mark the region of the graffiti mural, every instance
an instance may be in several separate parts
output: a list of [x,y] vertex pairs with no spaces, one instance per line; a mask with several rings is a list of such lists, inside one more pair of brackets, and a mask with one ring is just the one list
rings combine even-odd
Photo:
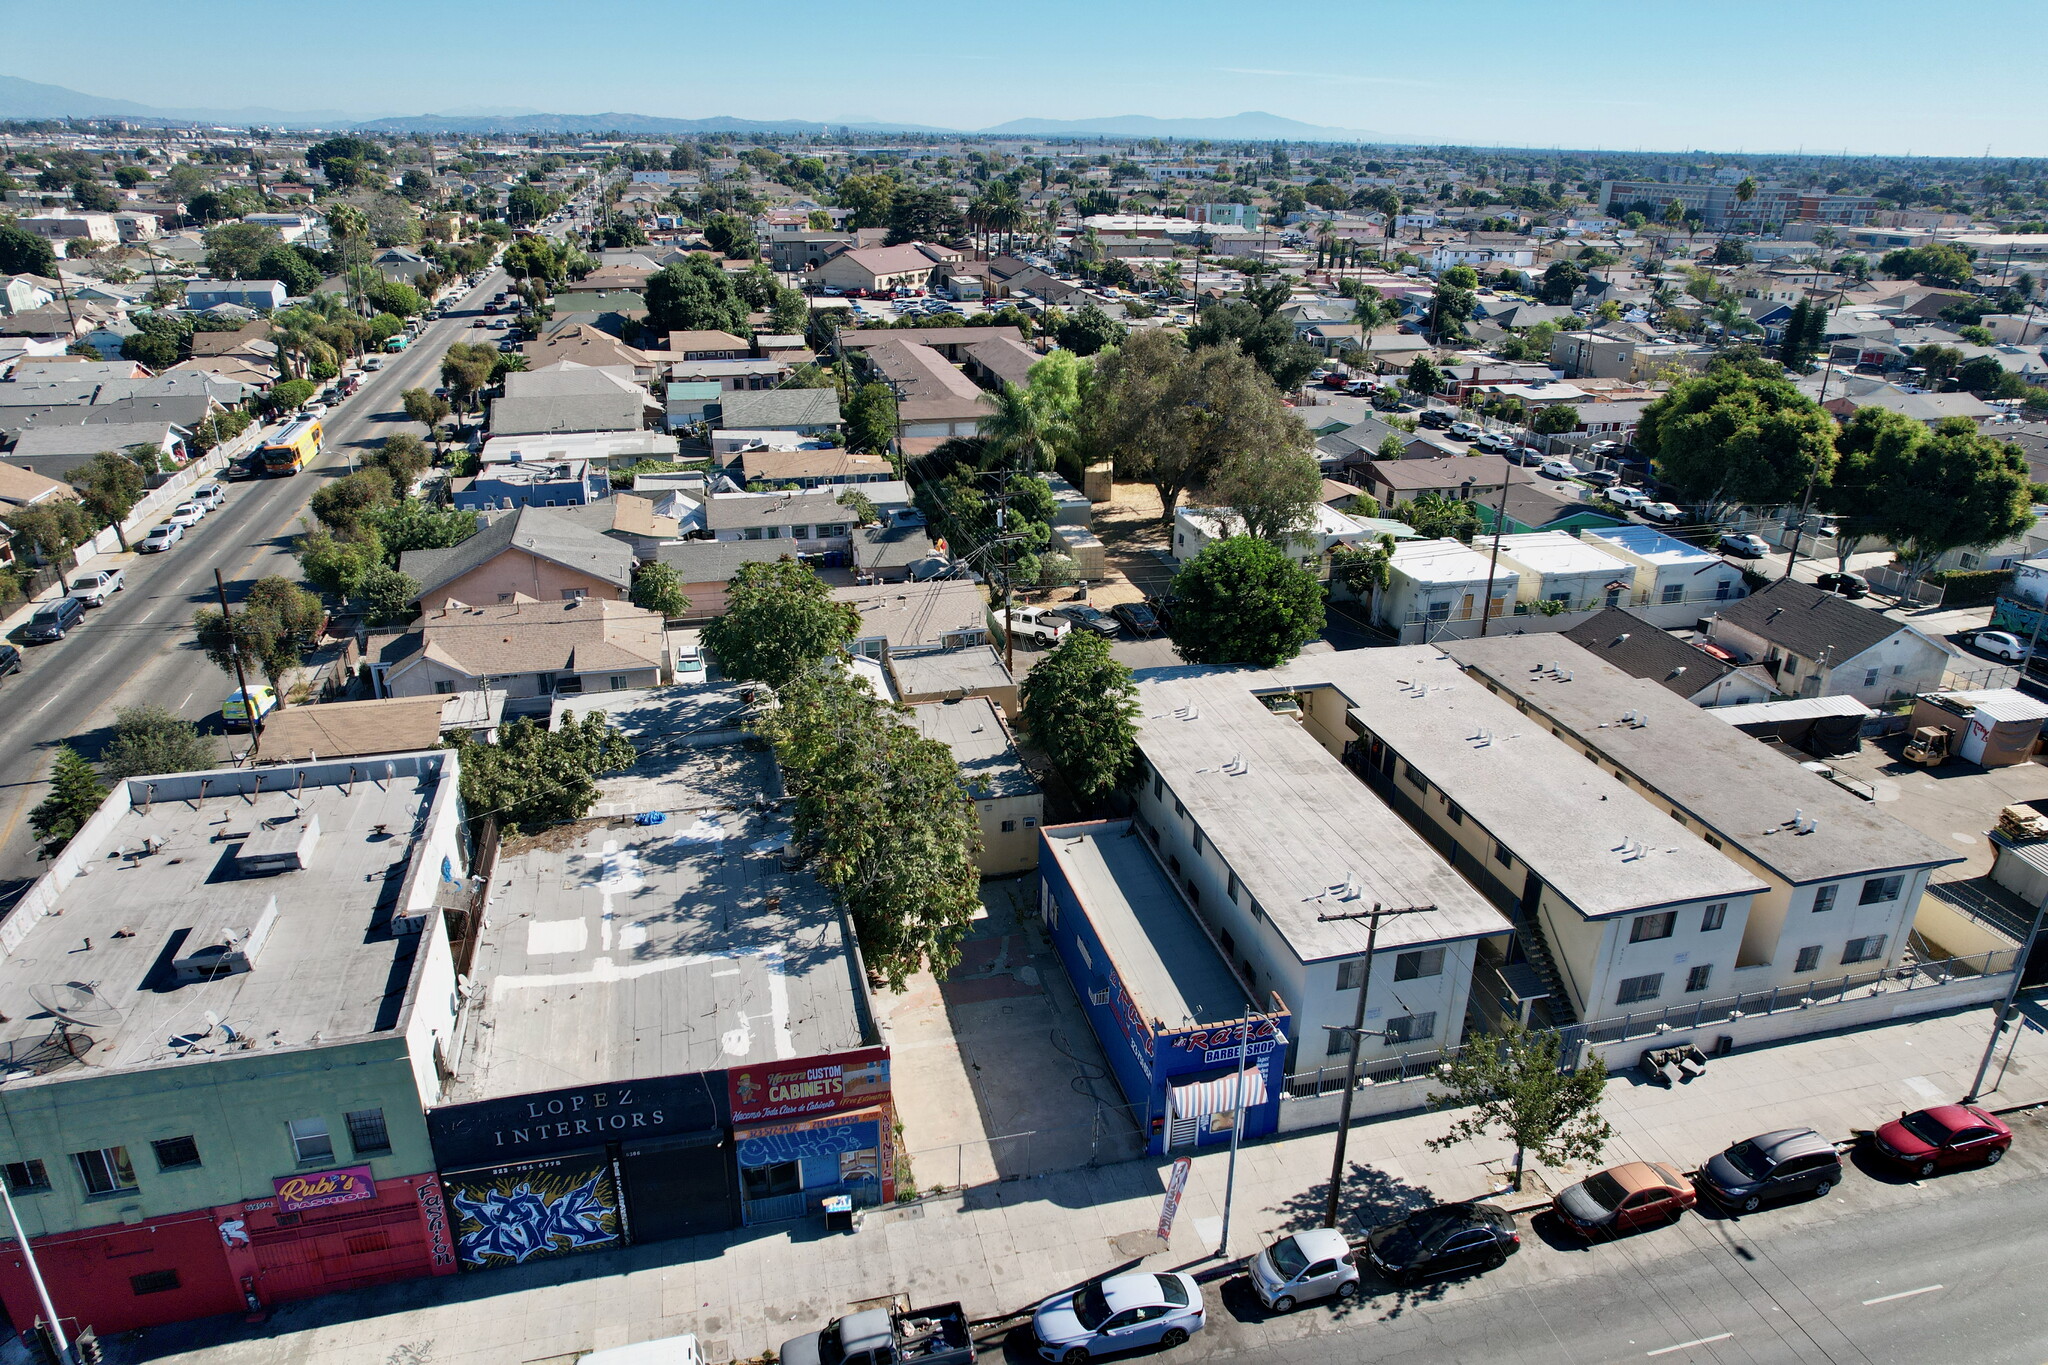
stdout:
[[451,1173],[443,1178],[455,1225],[457,1258],[463,1269],[492,1268],[620,1245],[624,1240],[624,1226],[615,1174],[605,1153],[598,1151],[571,1154],[512,1165]]
[[880,1141],[878,1121],[868,1121],[814,1126],[795,1124],[753,1130],[739,1136],[737,1143],[737,1161],[742,1168],[762,1167],[807,1159],[839,1158],[851,1153],[878,1151]]

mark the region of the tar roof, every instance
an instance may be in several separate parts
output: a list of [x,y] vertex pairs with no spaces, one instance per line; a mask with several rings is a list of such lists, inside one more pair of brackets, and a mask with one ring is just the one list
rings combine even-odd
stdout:
[[1011,687],[1015,684],[994,645],[982,645],[942,652],[891,657],[888,667],[903,697],[921,697],[953,692],[967,695],[986,690]]
[[1794,579],[1780,579],[1747,597],[1719,608],[1720,619],[1804,658],[1818,658],[1827,652],[1835,663],[1845,662],[1908,628],[1880,613]]
[[1682,697],[1691,697],[1738,668],[1735,664],[1722,660],[1680,640],[1625,608],[1609,607],[1562,635],[1634,677],[1653,681]]
[[[454,854],[455,787],[444,750],[355,764],[336,763],[139,778],[118,785],[103,810],[112,822],[87,828],[6,922],[10,947],[0,965],[0,1044],[14,1060],[51,1034],[57,1020],[30,992],[69,981],[88,982],[120,1014],[117,1022],[87,1029],[96,1042],[86,1061],[94,1072],[239,1056],[205,1017],[210,1013],[259,1050],[339,1042],[401,1027],[420,939],[390,930],[393,909],[436,903],[442,848]],[[173,958],[228,940],[232,933],[255,959],[249,970],[179,983]],[[317,822],[303,868],[259,873],[241,868],[238,855],[259,837],[290,842]],[[82,1074],[76,1067],[46,1073],[51,1082]],[[256,933],[275,903],[267,934]],[[8,1087],[35,1082],[10,1076]]]
[[1396,814],[1300,725],[1276,717],[1253,696],[1256,689],[1285,689],[1291,685],[1276,674],[1251,669],[1187,668],[1150,669],[1140,673],[1139,748],[1303,962],[1356,955],[1364,950],[1367,928],[1357,920],[1322,921],[1319,913],[1349,907],[1333,898],[1333,888],[1356,887],[1356,902],[1394,907],[1435,906],[1435,911],[1392,918],[1380,927],[1379,948],[1449,941],[1505,932],[1507,921]]
[[677,746],[662,749],[670,798],[663,823],[643,826],[620,820],[508,845],[498,861],[491,917],[472,974],[485,987],[473,1052],[448,1100],[464,1102],[563,1086],[713,1071],[737,1065],[833,1052],[873,1042],[864,993],[835,902],[808,872],[786,870],[781,853],[792,834],[786,814],[754,805],[777,791],[772,758],[739,745]]
[[1316,654],[1300,658],[1270,675],[1272,685],[1334,685],[1358,720],[1587,917],[1596,918],[1691,901],[1763,891],[1766,885],[1700,841],[1671,830],[1669,817],[1548,733],[1548,729],[1492,694],[1433,646],[1412,646]]
[[1240,1019],[1256,1009],[1246,992],[1128,820],[1046,828],[1045,847],[1066,878],[1142,1017],[1168,1030]]
[[1039,790],[1037,782],[1023,762],[995,704],[986,697],[973,696],[911,706],[911,721],[924,737],[943,743],[951,750],[970,795],[979,800],[1035,794]]
[[[1498,686],[1527,700],[1574,738],[1598,751],[1729,844],[1794,884],[1822,881],[1873,871],[1944,865],[1964,859],[1818,776],[1788,764],[1774,751],[1661,687],[1645,684],[1558,635],[1523,635],[1451,642],[1445,651]],[[1809,833],[1793,832],[1794,810],[1815,824]],[[1625,713],[1637,716],[1637,723],[1621,723]]]
[[1581,534],[1583,539],[1608,542],[1654,564],[1726,564],[1719,556],[1671,536],[1654,527],[1633,524],[1624,526],[1588,529]]

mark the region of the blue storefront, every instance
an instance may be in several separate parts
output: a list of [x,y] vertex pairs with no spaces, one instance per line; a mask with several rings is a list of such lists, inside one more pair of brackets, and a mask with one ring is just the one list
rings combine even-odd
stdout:
[[1243,1090],[1242,1137],[1252,1138],[1276,1131],[1290,1018],[1278,997],[1255,1001],[1128,821],[1107,821],[1041,830],[1041,914],[1120,1088],[1149,1134],[1148,1150],[1157,1153],[1229,1142]]

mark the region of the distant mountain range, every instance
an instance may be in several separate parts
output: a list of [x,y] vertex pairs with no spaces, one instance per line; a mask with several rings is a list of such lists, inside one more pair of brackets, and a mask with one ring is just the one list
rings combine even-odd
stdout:
[[560,114],[510,108],[473,107],[408,116],[371,116],[334,110],[287,111],[268,108],[163,108],[0,75],[0,119],[119,119],[158,125],[207,124],[357,130],[388,133],[571,134],[621,133],[654,136],[683,136],[706,133],[743,134],[905,133],[988,136],[1154,138],[1225,141],[1388,141],[1385,134],[1315,125],[1261,112],[1248,112],[1229,117],[1173,119],[1131,115],[1084,119],[1021,119],[978,130],[882,121],[756,120],[725,116],[685,119],[624,113]]

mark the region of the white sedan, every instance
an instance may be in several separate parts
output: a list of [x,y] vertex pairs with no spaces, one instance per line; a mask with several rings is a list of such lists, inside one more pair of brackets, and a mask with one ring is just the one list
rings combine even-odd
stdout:
[[1977,650],[2009,662],[2018,662],[2026,658],[2028,653],[2027,645],[2014,634],[2002,631],[1981,631],[1972,636],[1969,643]]
[[169,523],[182,529],[191,527],[199,523],[204,517],[206,510],[201,504],[195,501],[188,501],[177,504],[167,519]]
[[1567,461],[1556,459],[1550,459],[1542,462],[1538,469],[1539,473],[1546,477],[1563,480],[1576,478],[1579,471]]
[[184,528],[168,521],[153,528],[137,546],[138,553],[156,553],[165,551],[182,539],[184,534]]
[[1621,508],[1641,508],[1647,506],[1650,500],[1648,493],[1642,489],[1630,487],[1613,487],[1605,494],[1609,501]]

